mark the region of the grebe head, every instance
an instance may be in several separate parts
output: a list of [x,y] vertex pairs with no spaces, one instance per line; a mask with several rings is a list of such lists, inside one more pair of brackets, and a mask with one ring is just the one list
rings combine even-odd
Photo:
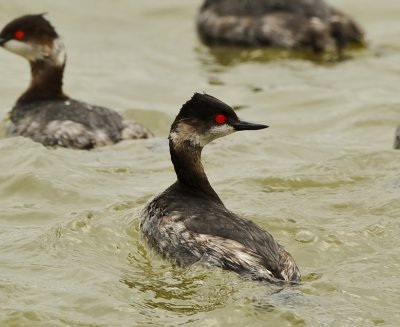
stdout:
[[184,145],[201,148],[212,141],[218,138],[232,133],[237,131],[248,130],[255,130],[267,128],[267,125],[257,124],[241,121],[231,107],[216,98],[206,94],[195,93],[193,97],[183,105],[180,111],[172,125],[169,137],[170,142],[176,147]]
[[60,66],[64,65],[65,61],[65,51],[64,46],[53,26],[44,17],[42,13],[37,15],[26,15],[15,19],[6,25],[0,33],[0,46],[9,51],[24,57],[31,62],[34,62],[43,60],[50,61],[53,65]]

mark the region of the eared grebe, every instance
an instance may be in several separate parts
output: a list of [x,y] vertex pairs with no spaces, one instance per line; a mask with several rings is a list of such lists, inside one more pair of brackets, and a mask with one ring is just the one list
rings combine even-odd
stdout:
[[400,126],[398,126],[395,132],[394,149],[400,149]]
[[200,37],[208,45],[217,45],[251,47],[268,47],[288,49],[310,49],[316,53],[327,51],[339,51],[349,45],[361,45],[365,43],[363,31],[352,18],[326,4],[324,0],[205,0],[197,17],[197,26]]
[[29,88],[20,96],[11,112],[11,123],[7,131],[8,135],[18,135],[32,138],[33,140],[49,146],[58,146],[82,149],[87,149],[112,144],[125,139],[132,139],[147,138],[153,135],[151,131],[135,122],[126,120],[116,112],[106,108],[87,104],[70,98],[62,92],[62,82],[66,59],[65,49],[62,41],[51,24],[41,15],[25,15],[12,21],[4,27],[0,34],[0,46],[29,60],[31,68],[31,82]]
[[269,126],[240,121],[231,107],[215,98],[205,94],[195,94],[182,108],[172,125],[169,137],[171,159],[177,175],[177,181],[162,193],[149,202],[142,211],[141,230],[148,242],[154,249],[180,266],[187,266],[199,261],[234,271],[253,279],[277,283],[299,283],[300,273],[291,255],[267,232],[255,224],[236,215],[228,210],[210,184],[201,164],[201,153],[204,146],[215,139],[232,133],[236,131],[265,129]]

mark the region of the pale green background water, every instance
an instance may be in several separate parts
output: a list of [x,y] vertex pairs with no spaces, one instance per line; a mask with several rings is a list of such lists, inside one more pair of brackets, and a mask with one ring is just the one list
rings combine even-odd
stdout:
[[[50,19],[64,38],[68,52],[65,89],[72,97],[114,108],[126,116],[140,120],[156,131],[158,139],[123,143],[89,152],[47,148],[23,138],[0,139],[0,326],[360,326],[400,326],[399,240],[400,236],[400,152],[391,150],[395,126],[400,122],[400,2],[396,0],[336,0],[331,2],[354,15],[366,27],[371,48],[340,64],[321,65],[302,60],[286,59],[263,60],[271,54],[257,51],[243,57],[212,54],[198,41],[194,27],[194,15],[201,1],[175,0],[96,1],[0,0],[0,26],[19,15],[47,11]],[[182,104],[196,91],[206,91],[239,108],[238,115],[246,120],[269,124],[268,130],[235,134],[215,142],[204,151],[204,163],[212,183],[228,207],[268,229],[295,257],[304,277],[301,286],[276,293],[273,287],[242,279],[233,273],[196,267],[186,270],[175,268],[149,251],[138,232],[138,210],[151,196],[165,188],[175,180],[165,140],[171,122]],[[20,58],[1,50],[0,113],[2,120],[28,83],[28,65]]]

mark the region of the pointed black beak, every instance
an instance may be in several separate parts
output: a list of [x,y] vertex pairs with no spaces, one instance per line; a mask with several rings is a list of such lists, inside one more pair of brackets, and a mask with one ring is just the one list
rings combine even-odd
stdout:
[[250,123],[248,122],[240,121],[237,123],[233,124],[233,128],[237,131],[250,130],[256,130],[268,128],[269,126],[261,124]]
[[0,37],[0,46],[3,46],[8,40],[4,38]]

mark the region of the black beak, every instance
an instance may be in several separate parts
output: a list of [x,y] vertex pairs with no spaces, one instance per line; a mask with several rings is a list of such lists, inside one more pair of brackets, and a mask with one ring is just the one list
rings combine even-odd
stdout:
[[4,38],[0,37],[0,46],[3,46],[8,40]]
[[236,131],[249,130],[256,130],[268,128],[269,126],[261,124],[250,123],[248,122],[240,121],[234,124],[233,123],[233,127]]

